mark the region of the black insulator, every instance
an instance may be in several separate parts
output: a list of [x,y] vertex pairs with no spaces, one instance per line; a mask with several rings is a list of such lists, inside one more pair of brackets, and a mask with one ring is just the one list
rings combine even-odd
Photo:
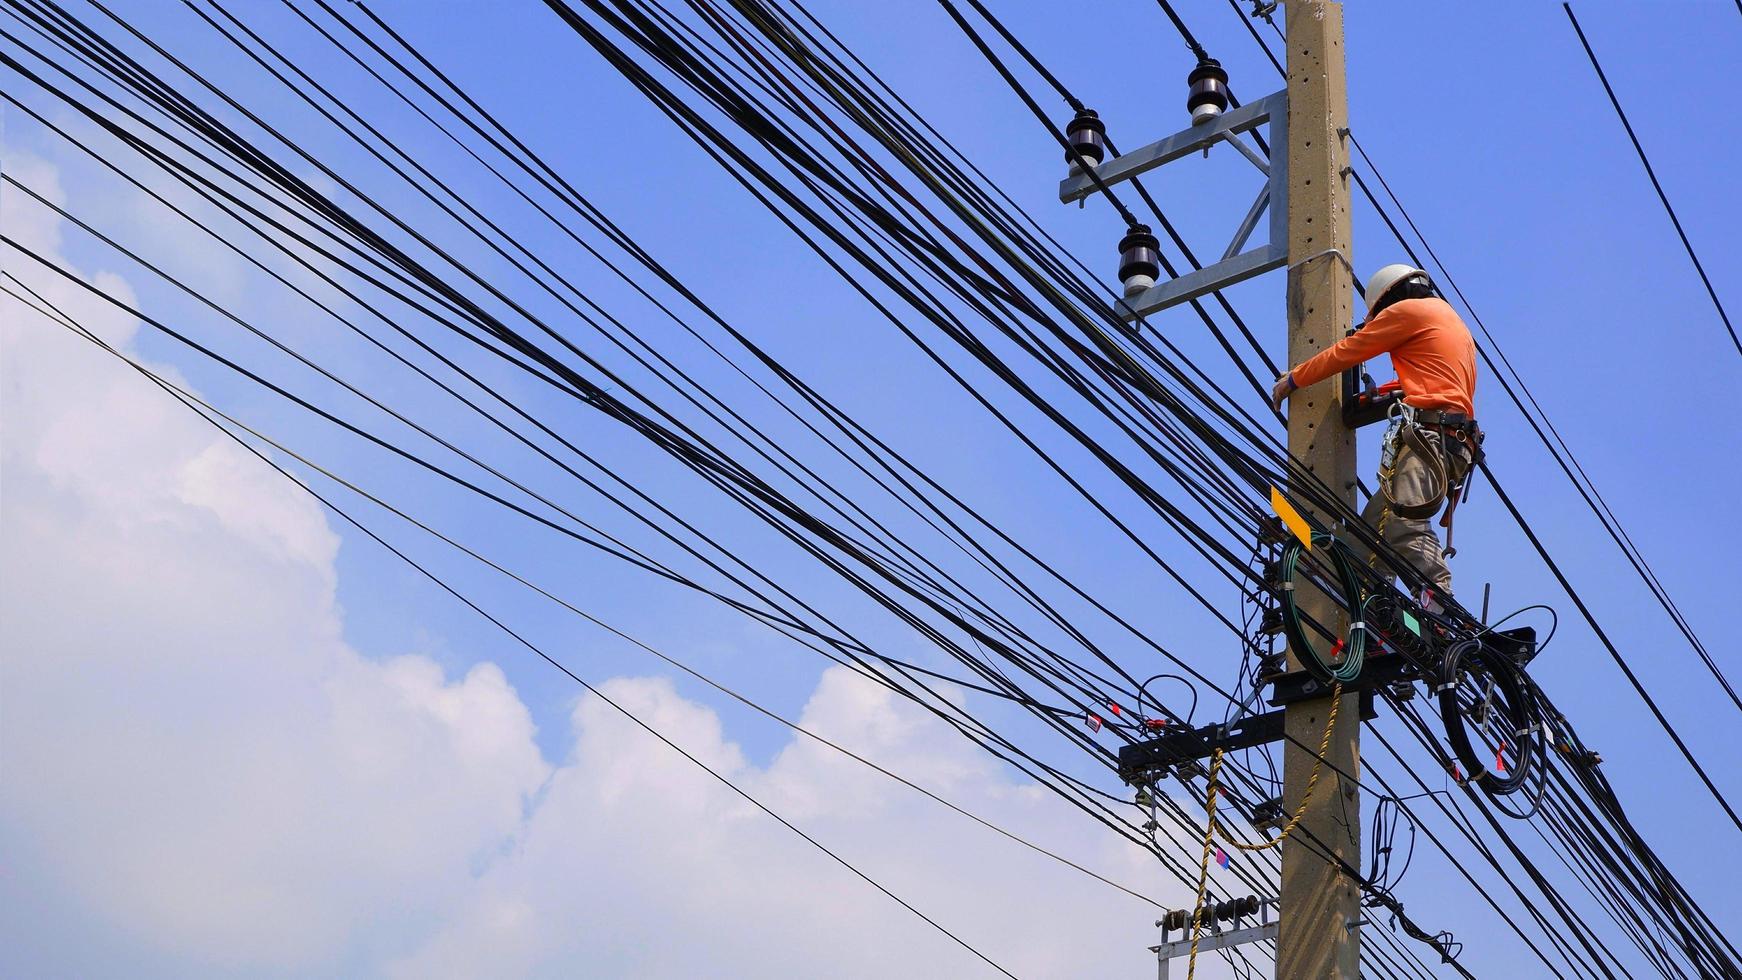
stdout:
[[1078,156],[1092,165],[1099,165],[1105,159],[1105,126],[1093,109],[1081,109],[1066,127],[1065,134],[1071,148],[1065,154],[1067,162],[1075,169],[1079,166]]
[[1194,126],[1224,112],[1229,107],[1228,74],[1215,59],[1203,58],[1188,76],[1189,92],[1187,104]]
[[1146,225],[1133,225],[1119,244],[1120,264],[1118,275],[1128,297],[1155,285],[1156,277],[1160,274],[1159,259],[1159,242]]
[[1284,623],[1280,609],[1276,607],[1271,607],[1266,609],[1258,627],[1258,632],[1263,635],[1272,636],[1278,635],[1284,630]]
[[1182,929],[1186,927],[1188,920],[1186,910],[1175,909],[1167,911],[1164,917],[1164,928],[1171,930]]

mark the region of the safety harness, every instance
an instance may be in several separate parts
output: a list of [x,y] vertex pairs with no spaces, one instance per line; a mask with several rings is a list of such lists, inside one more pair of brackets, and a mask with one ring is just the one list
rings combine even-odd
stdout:
[[[1432,517],[1440,511],[1442,503],[1448,504],[1438,524],[1447,531],[1444,552],[1447,558],[1456,555],[1452,540],[1453,517],[1459,503],[1468,497],[1473,475],[1484,458],[1482,447],[1484,437],[1475,420],[1459,412],[1416,408],[1400,400],[1393,405],[1392,421],[1383,438],[1379,474],[1380,488],[1392,512],[1405,519],[1420,520]],[[1431,483],[1434,492],[1419,500],[1400,500],[1394,485],[1396,461],[1404,449],[1416,453],[1428,466],[1434,477]],[[1454,483],[1451,479],[1450,444],[1454,439],[1466,447],[1472,463],[1463,476]],[[1428,432],[1438,433],[1439,439],[1428,439]]]

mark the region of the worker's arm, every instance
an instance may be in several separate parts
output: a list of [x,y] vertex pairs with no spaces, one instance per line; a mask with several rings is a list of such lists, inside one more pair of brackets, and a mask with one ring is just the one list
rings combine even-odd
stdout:
[[1377,355],[1391,351],[1408,339],[1419,327],[1419,317],[1412,313],[1409,302],[1394,305],[1384,310],[1352,334],[1287,372],[1295,387],[1304,388],[1340,373]]

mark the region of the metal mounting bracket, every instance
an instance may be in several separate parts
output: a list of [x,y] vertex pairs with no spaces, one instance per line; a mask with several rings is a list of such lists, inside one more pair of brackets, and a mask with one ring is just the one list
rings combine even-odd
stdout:
[[[1200,952],[1209,952],[1252,943],[1276,940],[1280,919],[1272,919],[1270,910],[1278,904],[1274,898],[1260,902],[1259,921],[1255,924],[1242,926],[1237,922],[1227,928],[1221,923],[1210,923],[1204,929],[1196,945]],[[1194,944],[1190,938],[1189,924],[1179,940],[1165,940],[1169,933],[1164,931],[1164,942],[1149,949],[1158,956],[1158,980],[1169,980],[1171,960],[1190,957]]]
[[[1228,724],[1213,724],[1197,728],[1182,726],[1171,727],[1155,738],[1122,746],[1117,750],[1117,773],[1127,785],[1141,785],[1195,761],[1209,758],[1215,750],[1234,751],[1284,739],[1283,710],[1274,710],[1244,717]],[[1292,700],[1309,700],[1328,695],[1328,684],[1323,687],[1302,670],[1299,681],[1291,692]],[[1373,690],[1370,685],[1364,688],[1346,687],[1347,693],[1360,693],[1359,712],[1362,722],[1377,717]]]
[[[1153,286],[1118,304],[1122,316],[1128,320],[1137,319],[1286,265],[1287,261],[1287,93],[1280,91],[1105,162],[1094,169],[1095,177],[1108,186],[1130,179],[1225,140],[1262,171],[1267,179],[1218,262]],[[1079,174],[1061,181],[1058,198],[1065,203],[1081,200],[1099,189],[1089,174]],[[1245,143],[1240,134],[1269,122],[1271,151],[1268,161]],[[1269,242],[1241,251],[1266,209],[1269,213]]]

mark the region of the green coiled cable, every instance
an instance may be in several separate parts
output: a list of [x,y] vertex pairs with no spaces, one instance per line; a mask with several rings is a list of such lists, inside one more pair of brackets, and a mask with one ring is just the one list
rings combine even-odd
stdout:
[[1364,662],[1367,631],[1364,620],[1366,601],[1354,565],[1343,542],[1323,532],[1313,534],[1311,541],[1328,555],[1342,586],[1342,603],[1350,622],[1350,630],[1344,642],[1343,656],[1334,662],[1323,654],[1307,637],[1295,600],[1294,587],[1299,559],[1307,549],[1300,540],[1291,540],[1284,548],[1281,558],[1282,582],[1280,598],[1284,629],[1289,643],[1303,663],[1324,679],[1348,682],[1359,676]]

